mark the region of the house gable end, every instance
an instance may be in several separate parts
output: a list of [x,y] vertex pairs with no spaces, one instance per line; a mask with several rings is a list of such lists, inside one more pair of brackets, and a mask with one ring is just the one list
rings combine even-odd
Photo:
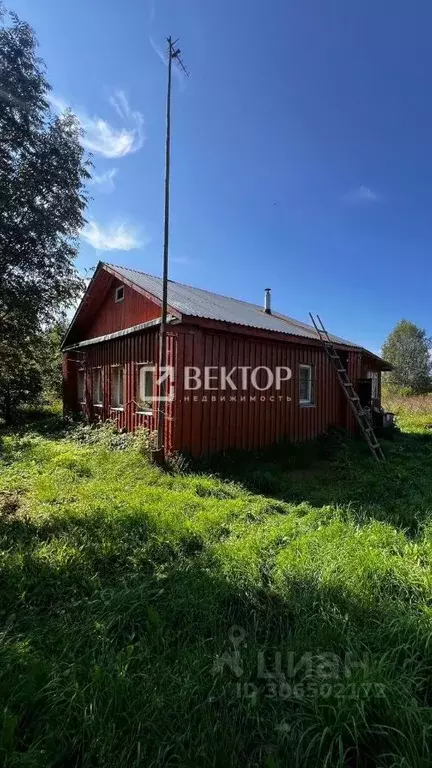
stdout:
[[75,343],[103,336],[127,329],[140,324],[160,318],[161,314],[160,301],[148,292],[143,292],[139,287],[115,274],[114,270],[107,268],[105,264],[100,262],[79,306],[63,341],[63,348]]

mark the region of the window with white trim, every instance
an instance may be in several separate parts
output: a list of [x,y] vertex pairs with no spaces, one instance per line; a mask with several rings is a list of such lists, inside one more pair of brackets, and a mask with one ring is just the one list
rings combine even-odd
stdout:
[[113,408],[123,409],[124,403],[124,370],[123,366],[113,366],[111,370],[111,404]]
[[312,405],[314,404],[314,366],[307,364],[302,364],[299,368],[299,404],[303,406]]
[[85,369],[78,369],[77,376],[77,392],[78,402],[82,404],[86,402],[85,389]]
[[115,295],[115,302],[122,302],[124,299],[124,286],[119,286],[116,288]]
[[102,368],[93,368],[92,386],[93,404],[96,405],[103,405],[102,375]]
[[152,413],[154,390],[155,369],[152,364],[139,366],[138,373],[138,412],[150,414]]

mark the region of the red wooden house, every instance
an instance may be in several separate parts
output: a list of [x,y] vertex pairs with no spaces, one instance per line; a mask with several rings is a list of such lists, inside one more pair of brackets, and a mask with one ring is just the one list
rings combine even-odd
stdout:
[[[285,439],[296,441],[311,439],[333,426],[354,430],[354,422],[335,372],[313,327],[271,310],[269,303],[265,308],[170,281],[168,289],[168,323],[166,343],[167,367],[167,393],[164,445],[167,451],[180,450],[197,456],[233,448],[256,449]],[[121,429],[133,430],[142,425],[154,430],[156,424],[160,375],[157,369],[162,296],[161,278],[100,262],[63,341],[64,406],[66,410],[82,410],[90,420],[113,419]],[[379,402],[381,371],[391,369],[385,361],[356,344],[331,336],[355,387],[370,379],[369,396]]]

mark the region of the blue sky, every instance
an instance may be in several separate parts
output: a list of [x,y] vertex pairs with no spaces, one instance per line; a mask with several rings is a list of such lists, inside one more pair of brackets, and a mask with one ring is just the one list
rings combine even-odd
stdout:
[[191,78],[185,82],[179,75],[174,79],[173,112],[171,252],[170,278],[261,304],[264,287],[272,287],[274,308],[305,321],[310,310],[319,312],[331,330],[377,351],[394,324],[404,316],[432,331],[430,312],[432,223],[432,110],[430,95],[432,5],[429,1],[373,0],[260,0],[129,0],[121,5],[113,0],[37,0],[9,0],[8,5],[35,27],[57,107],[69,103],[82,120],[94,156],[95,178],[78,267],[91,268],[99,259],[161,274],[166,69],[159,56],[167,34],[179,37]]

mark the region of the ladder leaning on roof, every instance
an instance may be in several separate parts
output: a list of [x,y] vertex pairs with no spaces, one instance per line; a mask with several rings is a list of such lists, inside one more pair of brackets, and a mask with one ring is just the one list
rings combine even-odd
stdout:
[[377,461],[385,461],[385,456],[374,432],[372,425],[368,416],[361,404],[358,396],[336,349],[318,314],[317,315],[317,322],[311,312],[309,314],[314,327],[329,359],[335,370],[339,381],[355,417],[357,423],[373,455]]

